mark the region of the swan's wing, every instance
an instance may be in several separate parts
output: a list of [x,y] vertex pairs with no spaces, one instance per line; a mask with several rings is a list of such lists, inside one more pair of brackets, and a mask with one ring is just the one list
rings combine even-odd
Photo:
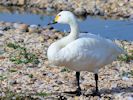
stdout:
[[79,36],[79,38],[87,38],[85,37],[96,39],[100,41],[100,42],[103,41],[101,42],[106,42],[108,46],[109,44],[110,46],[110,47],[114,48],[115,52],[118,53],[122,54],[123,53],[124,55],[125,51],[117,45],[114,43],[116,42],[114,42],[109,39],[104,38],[99,35],[97,35],[90,33],[80,33]]
[[103,64],[106,60],[106,64],[108,62],[108,63],[110,62],[108,58],[108,61],[107,60],[108,57],[113,56],[114,48],[110,48],[110,45],[107,45],[107,42],[103,41],[100,41],[93,38],[82,38],[78,39],[72,42],[60,50],[57,54],[56,61],[57,59],[58,65],[69,66],[82,66],[80,67],[88,65],[93,66],[95,65],[95,67],[101,65],[99,64]]

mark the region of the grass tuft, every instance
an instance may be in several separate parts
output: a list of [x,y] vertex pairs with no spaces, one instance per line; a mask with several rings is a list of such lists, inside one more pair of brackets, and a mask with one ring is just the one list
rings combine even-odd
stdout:
[[52,94],[44,92],[39,92],[41,93],[37,93],[34,95],[38,96],[47,97],[45,96],[50,96]]
[[127,63],[131,61],[132,59],[133,61],[133,54],[130,55],[126,54],[124,55],[118,56],[118,58],[116,58],[120,61],[123,61]]
[[71,71],[67,68],[63,68],[62,70],[61,68],[61,72],[69,72]]
[[38,64],[40,63],[37,56],[35,54],[28,52],[26,48],[19,45],[20,44],[13,43],[9,43],[8,42],[7,47],[17,50],[16,51],[15,53],[17,53],[10,56],[10,61],[14,62],[16,64],[20,64],[24,63],[25,64],[29,63]]

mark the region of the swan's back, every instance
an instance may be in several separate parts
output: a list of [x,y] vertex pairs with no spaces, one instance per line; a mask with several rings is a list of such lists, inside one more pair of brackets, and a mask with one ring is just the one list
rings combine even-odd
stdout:
[[[109,39],[106,39],[98,35],[96,35],[89,33],[80,33],[79,38],[85,38],[86,37],[95,39],[101,41],[98,43],[101,43],[101,42],[106,44],[107,45],[108,45],[115,50],[116,53],[120,54],[124,53],[124,50],[117,45]],[[101,44],[101,45],[102,45],[103,44]]]
[[111,41],[107,39],[102,38],[102,37],[91,34],[86,35],[88,36],[80,36],[79,39],[76,40],[70,43],[63,48],[57,53],[55,63],[56,65],[65,66],[69,67],[70,69],[78,71],[94,71],[94,68],[96,71],[96,68],[102,67],[107,64],[111,63],[118,55],[122,53],[122,49],[120,48],[115,44]]

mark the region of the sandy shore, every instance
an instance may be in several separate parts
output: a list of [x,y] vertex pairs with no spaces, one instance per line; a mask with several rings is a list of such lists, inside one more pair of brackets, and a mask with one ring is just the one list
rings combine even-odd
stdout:
[[[0,22],[0,99],[4,100],[6,99],[8,100],[12,98],[15,99],[19,98],[18,100],[22,98],[37,100],[61,100],[59,96],[63,96],[63,98],[67,98],[66,100],[80,100],[97,100],[99,97],[88,97],[84,95],[80,96],[81,97],[76,97],[72,95],[64,94],[61,92],[68,91],[74,91],[76,88],[75,72],[72,71],[63,67],[59,67],[51,66],[48,63],[46,53],[47,49],[50,44],[58,39],[63,37],[64,34],[53,29],[52,28],[40,27],[36,25],[30,25],[15,23],[4,22]],[[116,40],[116,44],[117,43],[122,46],[126,49],[128,53],[128,57],[119,57],[119,59],[101,69],[99,75],[99,86],[102,96],[100,100],[133,100],[133,41],[122,41]],[[83,94],[87,94],[91,92],[95,87],[95,83],[93,73],[85,72],[81,72],[81,86]],[[28,57],[24,56],[28,54]]]

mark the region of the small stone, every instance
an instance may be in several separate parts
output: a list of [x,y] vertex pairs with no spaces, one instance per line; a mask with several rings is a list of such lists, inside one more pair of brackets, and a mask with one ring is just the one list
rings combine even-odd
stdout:
[[42,42],[44,42],[44,37],[40,36],[37,38]]
[[3,97],[7,96],[6,95],[3,91],[0,96]]
[[0,56],[0,60],[4,60],[5,58],[6,57]]
[[17,84],[16,80],[10,80],[9,83],[11,85]]
[[28,27],[32,28],[36,28],[37,30],[38,26],[36,25],[31,25]]
[[64,36],[60,34],[58,36],[60,39]]
[[28,25],[24,24],[20,24],[18,28],[19,29],[24,32],[26,32],[28,29]]
[[18,5],[24,5],[26,1],[24,0],[18,0]]
[[125,76],[121,78],[123,79],[121,80],[127,81],[130,79],[126,76]]
[[50,7],[48,7],[47,6],[46,11],[51,12],[53,12],[55,10]]
[[50,37],[51,39],[55,39],[57,36],[55,34],[51,34]]
[[124,4],[124,2],[120,2],[121,3],[118,3],[120,7],[121,5],[121,8]]
[[53,40],[51,39],[49,39],[47,40],[49,44],[53,43]]
[[54,89],[56,91],[60,90],[59,89],[59,87],[55,86]]
[[60,34],[57,32],[54,34],[57,36]]
[[4,35],[4,31],[0,30],[0,36],[3,36]]
[[2,32],[5,28],[6,27],[1,27],[0,25],[0,29]]
[[14,23],[13,26],[15,29],[19,28],[20,24],[18,23]]
[[46,40],[50,39],[49,38],[49,36],[45,35],[44,38]]
[[76,8],[75,11],[74,11],[76,15],[85,15],[86,14],[86,10],[83,8]]
[[36,33],[40,32],[39,27],[36,25],[30,25],[30,27],[28,29],[29,32],[32,33]]

